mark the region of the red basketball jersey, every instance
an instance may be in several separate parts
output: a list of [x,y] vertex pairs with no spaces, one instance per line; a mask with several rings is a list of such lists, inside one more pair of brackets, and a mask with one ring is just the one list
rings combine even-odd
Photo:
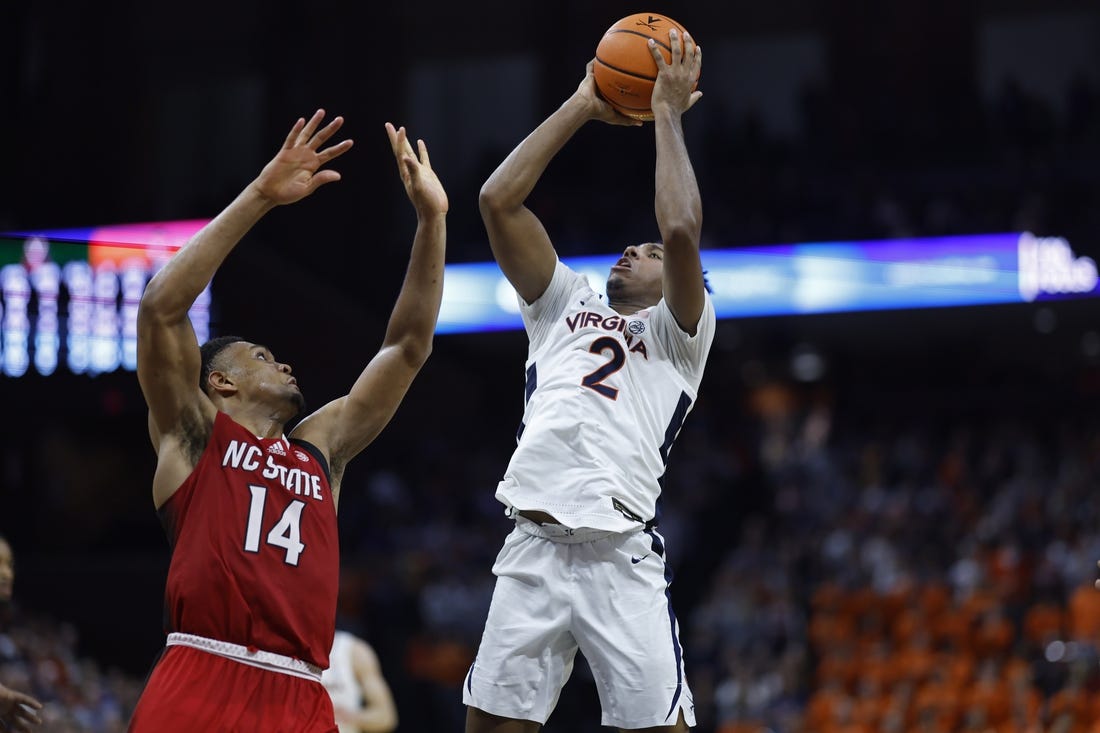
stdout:
[[315,447],[303,441],[258,438],[221,411],[217,414],[210,439],[195,469],[158,512],[173,550],[165,594],[166,631],[188,633],[294,657],[326,669],[334,635],[339,567],[338,534],[335,507],[323,455]]

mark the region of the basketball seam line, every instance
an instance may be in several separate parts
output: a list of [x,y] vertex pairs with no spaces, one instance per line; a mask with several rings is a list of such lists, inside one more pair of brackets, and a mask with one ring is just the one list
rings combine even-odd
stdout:
[[671,47],[663,42],[647,34],[637,31],[629,29],[617,29],[609,32],[609,34],[618,33],[626,33],[649,39],[653,39],[655,43],[671,53]]
[[601,59],[597,56],[595,60],[607,68],[633,78],[652,82],[656,82],[656,77],[651,77],[638,74],[634,72],[623,69],[610,64]]

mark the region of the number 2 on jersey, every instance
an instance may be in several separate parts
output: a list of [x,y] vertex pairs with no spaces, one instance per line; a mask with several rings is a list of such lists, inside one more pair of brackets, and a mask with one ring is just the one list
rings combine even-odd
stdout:
[[[266,539],[268,544],[286,550],[284,562],[297,567],[299,558],[305,546],[300,540],[300,520],[305,503],[299,500],[294,500],[288,505],[280,519],[269,532]],[[266,498],[267,488],[260,485],[250,485],[251,499],[244,546],[246,552],[259,553],[261,526]]]
[[595,339],[589,348],[589,352],[595,354],[612,353],[609,361],[587,375],[581,380],[581,384],[612,400],[617,400],[619,389],[603,384],[603,380],[618,371],[624,366],[626,356],[622,346],[615,338],[605,336]]

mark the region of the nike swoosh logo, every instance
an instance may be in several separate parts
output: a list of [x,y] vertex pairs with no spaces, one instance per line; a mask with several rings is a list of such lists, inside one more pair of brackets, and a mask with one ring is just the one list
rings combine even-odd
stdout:
[[646,558],[649,557],[649,554],[646,555],[641,557],[632,556],[630,561],[634,564],[636,564],[640,562]]

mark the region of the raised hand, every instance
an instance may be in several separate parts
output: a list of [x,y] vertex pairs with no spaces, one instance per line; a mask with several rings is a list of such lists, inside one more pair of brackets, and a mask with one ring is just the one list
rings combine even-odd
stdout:
[[322,185],[340,180],[341,176],[337,171],[321,167],[343,154],[352,147],[353,140],[347,139],[322,150],[322,146],[342,126],[344,119],[338,116],[322,128],[318,128],[325,114],[324,109],[318,109],[308,121],[301,117],[294,125],[277,154],[264,168],[252,184],[262,197],[276,205],[293,203],[311,194]]
[[617,125],[628,126],[639,126],[644,124],[639,120],[629,117],[619,112],[600,96],[595,80],[593,71],[595,59],[588,61],[586,68],[586,73],[574,95],[588,106],[590,118]]
[[431,166],[428,150],[423,140],[417,140],[417,152],[413,150],[404,127],[396,128],[388,121],[385,126],[400,175],[408,196],[418,213],[427,214],[442,214],[448,211],[449,204],[446,192]]
[[701,46],[697,46],[689,33],[684,33],[682,39],[678,29],[669,29],[669,36],[672,61],[666,62],[654,39],[648,40],[648,47],[657,65],[658,71],[651,98],[651,108],[656,111],[660,107],[667,107],[678,113],[684,112],[696,103],[703,93],[695,89],[701,74],[702,54]]

